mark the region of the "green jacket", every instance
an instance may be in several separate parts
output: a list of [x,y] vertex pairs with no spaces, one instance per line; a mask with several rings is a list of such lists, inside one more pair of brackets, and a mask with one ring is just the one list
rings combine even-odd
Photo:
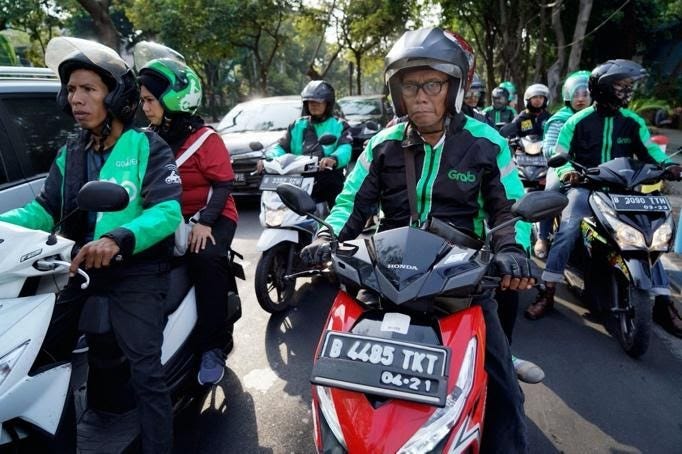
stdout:
[[[127,128],[116,142],[109,156],[100,171],[99,179],[113,182],[121,185],[128,191],[130,199],[128,206],[121,211],[98,213],[94,234],[95,240],[105,235],[116,241],[124,257],[142,253],[172,235],[182,220],[180,207],[181,183],[172,153],[168,145],[153,132]],[[77,207],[76,199],[78,191],[86,182],[86,147],[90,140],[90,134],[84,130],[80,136],[60,149],[38,197],[25,206],[0,215],[0,220],[29,228],[47,231]],[[87,229],[86,213],[78,212],[60,226],[60,233],[78,243],[83,241]],[[153,250],[152,256],[164,255],[163,248]]]
[[[668,158],[658,145],[651,141],[650,134],[643,119],[633,111],[622,108],[612,114],[604,114],[595,104],[582,110],[569,118],[561,129],[555,151],[557,153],[568,153],[570,157],[578,163],[588,168],[595,167],[602,163],[618,157],[636,157],[644,162],[655,163],[667,162]],[[556,169],[557,174],[560,179],[567,173],[574,170],[572,164],[568,163]]]
[[308,116],[298,119],[289,126],[286,133],[271,150],[267,151],[267,158],[271,159],[289,153],[300,155],[308,153],[316,147],[318,138],[325,134],[331,134],[338,138],[334,144],[323,146],[324,157],[334,157],[337,162],[337,168],[343,168],[350,162],[352,151],[352,139],[348,124],[343,120],[332,116],[321,122],[312,122]]
[[[452,118],[444,139],[435,146],[425,143],[409,123],[399,123],[372,136],[345,183],[344,187],[326,221],[342,241],[355,238],[361,233],[367,219],[376,212],[376,208],[379,203],[384,213],[383,230],[409,225],[410,211],[406,182],[404,148],[413,147],[415,157],[417,212],[420,221],[424,221],[430,216],[449,222],[480,237],[484,236],[486,224],[494,227],[512,218],[511,207],[514,201],[523,196],[524,191],[506,141],[491,127],[477,120],[458,114]],[[499,251],[510,247],[528,250],[530,241],[530,224],[521,221],[495,232],[493,240],[493,249]]]

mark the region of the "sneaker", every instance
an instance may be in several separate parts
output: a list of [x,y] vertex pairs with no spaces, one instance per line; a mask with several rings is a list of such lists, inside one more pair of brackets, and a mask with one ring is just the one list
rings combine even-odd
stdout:
[[216,384],[221,381],[224,375],[225,363],[225,357],[222,350],[216,348],[203,353],[200,368],[198,375],[198,381],[200,385]]
[[534,255],[540,259],[545,259],[547,255],[548,244],[547,240],[538,239],[535,243],[534,248]]
[[72,351],[73,354],[77,354],[84,353],[89,351],[89,347],[86,336],[85,335],[81,335],[78,340],[75,347]]
[[540,382],[544,379],[545,375],[544,371],[539,366],[532,362],[518,358],[512,355],[512,360],[515,371],[519,380],[531,384],[535,384]]

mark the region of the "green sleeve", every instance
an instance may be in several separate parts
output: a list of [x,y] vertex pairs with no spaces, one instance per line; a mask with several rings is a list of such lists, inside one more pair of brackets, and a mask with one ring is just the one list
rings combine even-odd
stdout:
[[643,118],[634,112],[628,109],[620,109],[624,116],[631,118],[639,125],[638,138],[644,148],[650,157],[657,163],[667,163],[672,162],[658,145],[651,140],[651,136]]
[[[524,196],[525,192],[516,167],[511,157],[511,153],[509,149],[507,141],[497,141],[500,148],[497,158],[497,163],[500,173],[500,180],[505,189],[507,198],[511,200],[518,200]],[[515,241],[522,246],[527,253],[530,249],[530,244],[531,224],[524,221],[517,221],[515,224]]]
[[[575,130],[576,121],[573,119],[577,118],[574,116],[569,119],[562,127],[559,133],[559,136],[555,148],[555,154],[564,153],[570,156],[570,148],[573,138]],[[555,171],[560,181],[567,173],[575,171],[575,168],[568,162],[562,166],[555,169]]]
[[50,231],[54,225],[54,221],[52,217],[37,200],[33,200],[23,207],[11,210],[0,215],[0,221],[32,229],[47,231]]

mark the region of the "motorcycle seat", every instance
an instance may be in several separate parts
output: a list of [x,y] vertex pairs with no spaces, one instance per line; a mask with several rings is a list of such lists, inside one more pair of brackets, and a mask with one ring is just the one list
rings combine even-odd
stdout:
[[187,263],[183,260],[175,260],[170,272],[169,281],[169,287],[165,302],[165,315],[169,315],[177,309],[189,291],[192,285],[190,280]]

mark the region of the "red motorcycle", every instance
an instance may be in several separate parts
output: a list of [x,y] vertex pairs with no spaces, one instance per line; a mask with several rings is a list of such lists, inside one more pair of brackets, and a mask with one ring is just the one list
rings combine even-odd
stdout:
[[[487,377],[484,367],[486,332],[481,308],[471,303],[475,296],[487,294],[500,284],[491,267],[493,255],[489,248],[492,232],[520,219],[533,222],[561,211],[567,199],[559,193],[542,191],[527,194],[511,208],[516,218],[491,230],[483,242],[438,219],[431,218],[423,228],[405,227],[380,232],[370,237],[342,243],[332,239],[332,269],[342,287],[332,306],[319,343],[311,376],[315,441],[318,452],[424,453],[429,452],[478,452],[480,448],[486,399]],[[292,185],[282,185],[276,190],[284,203],[299,214],[305,214],[324,224],[322,220],[314,217],[315,203],[305,192]],[[320,274],[325,271],[309,270],[308,275]]]

